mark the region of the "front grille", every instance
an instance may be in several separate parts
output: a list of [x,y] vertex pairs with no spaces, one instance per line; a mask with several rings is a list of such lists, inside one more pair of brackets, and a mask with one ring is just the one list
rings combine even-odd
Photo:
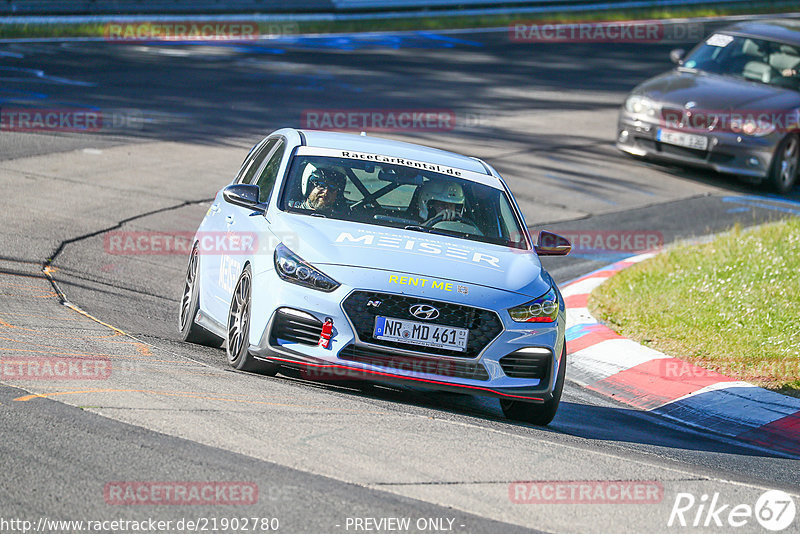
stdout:
[[280,308],[276,312],[270,334],[270,344],[275,345],[280,345],[279,340],[310,345],[318,345],[323,323],[317,319],[303,312],[296,311],[289,308]]
[[718,163],[722,164],[731,162],[735,159],[735,155],[731,154],[716,152],[712,152],[709,157],[709,161],[713,163]]
[[517,351],[501,358],[499,362],[504,372],[508,377],[515,378],[523,378],[547,380],[551,366],[551,354],[547,353],[538,354],[530,352]]
[[351,344],[340,351],[338,358],[357,362],[415,373],[436,375],[485,381],[489,379],[489,375],[483,365],[463,361],[443,360],[445,359],[402,355],[391,352],[373,348],[356,346]]
[[[344,309],[354,326],[359,339],[363,342],[389,347],[437,355],[443,355],[466,358],[475,358],[496,337],[502,332],[502,324],[498,315],[494,312],[471,307],[409,296],[367,291],[354,291],[343,303]],[[469,329],[468,343],[465,352],[446,349],[437,349],[373,338],[375,317],[380,316],[411,320],[419,322],[465,328]],[[410,313],[409,308],[415,304],[428,304],[434,306],[441,312],[437,319],[429,321],[421,320]],[[367,306],[368,302],[381,302],[378,306]]]
[[701,110],[689,109],[662,108],[662,112],[661,116],[665,127],[696,132],[709,131],[713,130],[719,123],[719,115],[715,113],[711,113]]
[[637,144],[645,149],[652,151],[657,151],[656,142],[651,139],[637,136],[635,138],[636,144]]
[[679,156],[691,158],[699,160],[706,160],[708,155],[708,151],[701,150],[658,142],[659,151],[665,154],[669,154]]

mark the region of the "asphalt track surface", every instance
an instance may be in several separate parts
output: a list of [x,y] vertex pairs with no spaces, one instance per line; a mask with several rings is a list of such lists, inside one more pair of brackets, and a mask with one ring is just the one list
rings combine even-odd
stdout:
[[[532,230],[654,234],[665,243],[800,214],[800,194],[776,197],[759,188],[705,172],[651,165],[622,156],[613,147],[617,110],[631,86],[668,67],[667,53],[675,44],[512,44],[504,33],[481,33],[338,37],[203,46],[93,43],[21,43],[0,45],[0,103],[3,107],[96,108],[109,122],[100,131],[89,133],[0,132],[0,296],[0,352],[4,360],[59,356],[110,361],[112,372],[101,380],[16,380],[4,374],[0,391],[0,519],[86,520],[275,517],[283,532],[355,532],[355,519],[411,517],[411,531],[504,532],[617,532],[723,531],[731,527],[667,527],[676,494],[719,495],[720,503],[753,505],[767,488],[800,494],[798,461],[693,431],[618,404],[568,382],[557,417],[547,429],[507,422],[495,400],[383,387],[358,388],[230,371],[221,350],[179,343],[174,324],[186,258],[180,254],[112,254],[108,248],[108,231],[194,231],[215,192],[231,178],[252,144],[275,127],[300,126],[304,109],[447,109],[457,120],[454,130],[381,134],[478,156],[492,163],[509,181]],[[106,484],[121,481],[211,481],[256,483],[260,493],[256,504],[118,505],[103,497]],[[508,487],[514,481],[657,481],[664,490],[657,502],[627,504],[515,503]],[[585,250],[571,257],[547,259],[546,266],[561,283],[619,258],[618,254]],[[48,259],[59,289],[82,313],[64,305],[41,269]],[[764,532],[753,517],[739,532]],[[698,507],[685,516],[691,525]]]

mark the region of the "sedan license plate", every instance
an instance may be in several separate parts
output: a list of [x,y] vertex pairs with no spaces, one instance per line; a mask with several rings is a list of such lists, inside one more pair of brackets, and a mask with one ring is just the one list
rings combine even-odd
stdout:
[[701,135],[692,134],[670,130],[658,129],[656,137],[658,141],[674,145],[700,150],[707,150],[708,146],[708,138]]
[[469,330],[455,327],[417,322],[408,320],[377,316],[375,324],[374,337],[378,339],[434,348],[453,350],[462,352],[466,351],[467,341]]

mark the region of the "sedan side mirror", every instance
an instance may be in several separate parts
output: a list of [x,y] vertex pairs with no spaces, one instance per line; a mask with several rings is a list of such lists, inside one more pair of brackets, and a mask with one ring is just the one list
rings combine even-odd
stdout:
[[539,256],[563,256],[568,254],[571,250],[571,243],[566,238],[551,232],[543,230],[539,233],[538,242],[534,247],[536,252]]
[[223,197],[226,202],[239,206],[256,210],[263,210],[264,205],[259,202],[260,193],[260,189],[258,185],[248,184],[234,184],[226,187],[223,191]]
[[670,53],[670,60],[675,64],[681,66],[683,62],[686,52],[684,49],[673,49]]

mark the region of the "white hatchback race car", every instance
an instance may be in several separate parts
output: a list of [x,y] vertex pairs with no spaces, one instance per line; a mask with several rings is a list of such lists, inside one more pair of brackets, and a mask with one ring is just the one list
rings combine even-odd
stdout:
[[184,341],[224,344],[232,367],[275,374],[280,370],[301,370],[304,377],[322,380],[354,379],[398,383],[498,397],[508,418],[546,425],[556,414],[565,378],[566,361],[564,300],[550,275],[542,268],[538,255],[566,255],[570,249],[569,241],[545,231],[534,246],[517,203],[500,175],[482,160],[406,143],[340,133],[281,129],[266,137],[251,150],[234,180],[217,194],[195,236],[180,307],[179,326]]

